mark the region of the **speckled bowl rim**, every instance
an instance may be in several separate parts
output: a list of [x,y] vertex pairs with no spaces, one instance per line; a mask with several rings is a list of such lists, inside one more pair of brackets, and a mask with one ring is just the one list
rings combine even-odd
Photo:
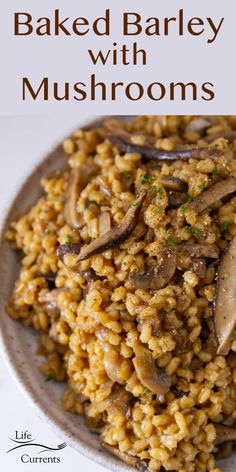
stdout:
[[[64,421],[51,414],[43,398],[39,396],[33,385],[26,377],[22,376],[11,346],[0,325],[0,350],[10,373],[17,385],[40,419],[63,440],[67,442],[67,444],[92,461],[114,472],[132,472],[134,468],[123,463],[118,459],[105,451],[101,448],[98,441],[97,447],[88,445],[86,439],[80,438],[76,438],[75,435],[66,429]],[[27,177],[16,186],[13,199],[6,209],[2,212],[3,216],[0,227],[0,263],[3,244],[5,239],[4,234],[11,220],[10,216],[20,196],[30,183],[31,180],[36,173],[41,174],[48,161],[55,159],[58,152],[62,150],[62,139],[59,144],[51,147],[49,151],[36,166],[32,167]],[[94,116],[78,125],[80,128],[89,129],[99,125],[103,120],[108,118],[108,116]],[[232,463],[229,458],[225,464],[227,472],[233,472],[235,465],[234,458]],[[126,120],[133,116],[115,116],[115,118]],[[4,312],[3,316],[8,316]],[[79,128],[75,125],[74,129]]]

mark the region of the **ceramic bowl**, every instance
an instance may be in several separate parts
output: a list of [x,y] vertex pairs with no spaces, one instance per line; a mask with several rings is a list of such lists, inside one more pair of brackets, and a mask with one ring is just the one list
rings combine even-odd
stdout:
[[[9,223],[28,210],[31,205],[35,203],[42,193],[40,182],[41,177],[48,175],[54,171],[65,166],[65,159],[61,143],[49,154],[27,179],[13,201],[6,215],[1,229],[0,252],[0,321],[1,347],[3,356],[13,377],[27,399],[33,406],[36,412],[59,437],[69,445],[85,456],[97,463],[113,471],[125,472],[133,470],[105,451],[100,446],[98,437],[88,431],[82,418],[62,410],[60,406],[60,399],[64,386],[51,382],[46,382],[37,367],[39,360],[35,354],[37,343],[37,336],[34,330],[25,327],[8,317],[5,310],[5,306],[18,272],[19,266],[14,253],[4,238],[5,233]],[[236,455],[221,463],[224,472],[232,472],[236,470]],[[98,120],[87,125],[88,128],[95,126],[100,121]]]

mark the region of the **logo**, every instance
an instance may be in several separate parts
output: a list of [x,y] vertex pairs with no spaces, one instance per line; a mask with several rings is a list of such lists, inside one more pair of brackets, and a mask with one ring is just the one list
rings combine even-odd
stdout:
[[46,463],[61,463],[61,458],[58,454],[68,445],[64,442],[56,446],[46,445],[44,441],[38,441],[34,439],[29,431],[20,431],[16,430],[14,437],[10,437],[11,445],[12,447],[6,451],[7,454],[16,451],[20,452],[20,459],[22,463],[33,463],[37,464]]

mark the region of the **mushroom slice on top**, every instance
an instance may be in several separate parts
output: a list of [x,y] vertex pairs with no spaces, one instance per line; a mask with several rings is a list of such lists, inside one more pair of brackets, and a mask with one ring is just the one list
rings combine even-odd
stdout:
[[188,132],[196,132],[200,135],[199,136],[203,137],[207,128],[209,128],[213,123],[210,119],[206,117],[201,117],[200,116],[193,118],[193,120],[187,125],[186,130]]
[[108,139],[118,147],[122,152],[127,153],[138,153],[147,159],[154,160],[166,160],[170,161],[179,160],[187,160],[191,158],[201,159],[205,159],[219,154],[219,150],[212,148],[202,148],[180,149],[172,151],[166,151],[155,148],[155,142],[145,145],[137,145],[132,142],[132,135],[123,130],[116,129],[116,131],[108,135]]
[[106,212],[101,213],[98,220],[99,231],[99,235],[100,237],[107,233],[110,230],[111,226],[111,218],[110,213],[106,211]]
[[214,426],[216,430],[216,437],[215,442],[214,442],[216,446],[221,444],[227,441],[236,441],[236,428],[233,428],[225,425],[219,424],[214,424]]
[[113,248],[117,246],[127,239],[131,234],[137,225],[139,216],[142,208],[142,205],[146,196],[146,191],[142,190],[136,200],[132,204],[125,216],[122,222],[118,225],[113,227],[105,234],[82,249],[79,258],[80,262],[81,261],[85,260],[94,255],[101,253],[106,250]]
[[78,255],[80,252],[82,245],[83,244],[74,243],[71,243],[67,244],[59,245],[56,252],[57,256],[60,260],[63,260],[64,256],[68,254],[73,254]]
[[77,202],[81,192],[88,183],[91,177],[96,174],[98,168],[94,162],[92,158],[87,160],[87,162],[83,164],[79,167],[72,169],[70,177],[67,186],[65,194],[65,198],[63,214],[66,222],[70,227],[75,228],[81,228],[84,224],[83,215],[77,212]]
[[236,178],[229,177],[220,181],[215,184],[210,188],[201,193],[196,199],[187,206],[194,210],[197,214],[201,213],[213,204],[220,200],[224,197],[236,191]]
[[223,355],[227,354],[230,346],[230,342],[232,338],[232,335],[236,325],[236,236],[235,236],[221,260],[219,265],[215,297],[213,305],[214,321],[219,345],[218,348],[218,354]]
[[163,369],[157,366],[155,361],[152,356],[151,352],[147,349],[142,347],[137,350],[136,355],[133,359],[133,362],[137,376],[141,383],[146,387],[152,392],[158,395],[164,395],[170,390],[171,384],[171,380],[170,378]]
[[175,251],[168,247],[163,247],[165,248],[161,249],[157,256],[157,265],[151,268],[145,272],[134,271],[130,273],[129,279],[130,283],[137,289],[152,290],[158,290],[165,287],[172,278],[176,270],[177,260]]
[[160,181],[162,184],[166,189],[171,190],[178,192],[183,192],[187,191],[188,185],[183,181],[177,177],[171,176],[167,176],[165,177],[160,177]]
[[206,137],[204,137],[204,141],[205,141],[210,144],[211,143],[220,138],[223,138],[229,141],[230,142],[234,141],[236,138],[236,130],[227,130],[229,131],[224,131],[220,133],[212,134]]
[[105,401],[104,403],[107,411],[112,414],[116,416],[120,414],[127,418],[129,417],[130,413],[130,409],[132,397],[132,394],[124,389],[123,387],[118,387],[117,389],[113,391],[110,395]]
[[194,244],[182,243],[177,246],[178,250],[185,255],[187,255],[191,257],[200,258],[202,257],[214,259],[218,259],[219,257],[219,248],[214,244],[209,245],[207,244]]

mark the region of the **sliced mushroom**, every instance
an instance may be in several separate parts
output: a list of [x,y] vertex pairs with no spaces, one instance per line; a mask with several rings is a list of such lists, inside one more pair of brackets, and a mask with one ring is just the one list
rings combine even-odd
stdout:
[[160,181],[165,188],[171,190],[173,190],[177,192],[183,192],[187,191],[188,186],[185,182],[178,178],[173,176],[167,176],[165,177],[160,177]]
[[57,256],[60,260],[63,260],[64,256],[69,254],[73,254],[77,255],[79,254],[81,250],[82,244],[74,243],[68,243],[70,244],[59,245],[56,252]]
[[39,303],[43,304],[48,314],[53,315],[57,315],[59,312],[57,304],[59,295],[66,290],[63,288],[57,288],[55,289],[45,293],[40,293],[38,299],[39,297]]
[[204,137],[204,141],[205,141],[210,144],[211,143],[220,138],[223,138],[231,142],[232,141],[236,139],[236,130],[227,130],[229,131],[224,131],[220,133],[212,134],[206,137]]
[[205,277],[206,273],[206,263],[205,259],[204,259],[198,258],[200,259],[194,259],[190,262],[192,262],[191,270],[201,279],[202,279]]
[[43,277],[47,283],[48,285],[49,290],[51,290],[55,289],[55,283],[57,274],[52,272],[49,272],[45,274],[39,273],[38,275],[39,277]]
[[142,205],[146,196],[146,191],[142,190],[137,198],[131,206],[125,216],[122,222],[118,225],[113,227],[105,234],[82,249],[79,258],[80,261],[83,261],[96,254],[102,253],[105,250],[113,248],[117,246],[127,239],[131,234],[137,225],[139,216],[142,208]]
[[134,467],[137,467],[137,464],[140,463],[140,459],[136,457],[132,456],[127,453],[123,452],[120,451],[118,447],[113,446],[109,445],[101,440],[101,443],[102,447],[109,451],[109,452],[117,457],[122,461]]
[[178,250],[185,255],[192,257],[200,258],[202,257],[214,259],[218,259],[219,257],[219,248],[214,244],[209,245],[205,244],[194,244],[182,243],[177,246]]
[[104,359],[103,357],[104,367],[108,377],[114,382],[120,383],[120,367],[121,359],[119,353],[111,346],[107,347],[109,346],[105,343],[103,343],[102,342],[105,353],[104,351]]
[[103,430],[105,425],[101,419],[99,419],[91,417],[86,417],[86,425],[90,431],[91,432],[95,434],[101,434]]
[[165,247],[157,254],[157,265],[150,269],[145,272],[134,271],[130,273],[129,279],[130,283],[137,289],[152,290],[158,290],[165,287],[172,278],[176,270],[177,263],[176,256],[176,252],[170,248]]
[[111,395],[105,401],[106,410],[110,413],[114,414],[115,415],[120,414],[127,418],[127,420],[130,415],[130,408],[131,404],[132,394],[127,391],[122,387],[119,387],[111,393]]
[[212,124],[212,120],[211,122],[209,118],[199,116],[194,118],[193,119],[187,126],[185,131],[188,132],[196,132],[200,135],[199,136],[203,137],[207,128],[209,128]]
[[235,236],[221,260],[219,265],[215,297],[213,307],[215,327],[219,345],[218,346],[218,354],[223,355],[227,354],[236,324],[236,236]]
[[236,178],[228,178],[220,181],[215,184],[210,188],[201,193],[195,200],[187,206],[192,209],[198,214],[202,213],[205,210],[213,204],[217,202],[226,196],[236,191]]
[[216,430],[216,435],[215,444],[216,446],[221,444],[227,441],[236,441],[236,428],[233,428],[225,425],[219,424],[214,424],[214,426]]
[[158,367],[149,350],[144,348],[140,348],[136,353],[136,355],[133,359],[133,362],[137,376],[141,383],[146,387],[152,392],[158,395],[164,395],[170,390],[171,384],[171,379],[162,368]]
[[67,186],[65,194],[65,199],[63,212],[65,220],[68,225],[73,228],[81,228],[84,223],[83,215],[77,212],[77,202],[81,192],[88,183],[92,176],[95,175],[98,169],[91,157],[91,159],[86,160],[86,163],[77,168],[72,169],[70,177]]
[[97,181],[100,187],[100,189],[104,196],[108,199],[110,199],[112,196],[112,192],[109,186],[105,176],[98,176],[97,179]]
[[99,237],[103,236],[105,234],[109,231],[110,231],[111,225],[111,217],[109,212],[105,212],[101,213],[98,220],[99,228]]
[[109,140],[115,144],[122,152],[129,153],[138,153],[147,159],[156,160],[166,160],[170,161],[179,160],[187,160],[191,158],[201,159],[205,159],[219,154],[219,151],[213,148],[195,148],[170,151],[166,151],[157,149],[154,145],[147,146],[143,146],[137,145],[132,143],[132,136],[122,130],[116,130],[116,133],[110,134],[108,136]]
[[94,269],[92,268],[89,269],[85,271],[81,272],[81,274],[87,283],[90,284],[96,281],[97,280],[104,280],[104,277],[97,275]]
[[180,207],[180,206],[186,202],[186,195],[185,193],[169,190],[171,191],[167,191],[168,199],[168,208],[171,209],[175,209]]

